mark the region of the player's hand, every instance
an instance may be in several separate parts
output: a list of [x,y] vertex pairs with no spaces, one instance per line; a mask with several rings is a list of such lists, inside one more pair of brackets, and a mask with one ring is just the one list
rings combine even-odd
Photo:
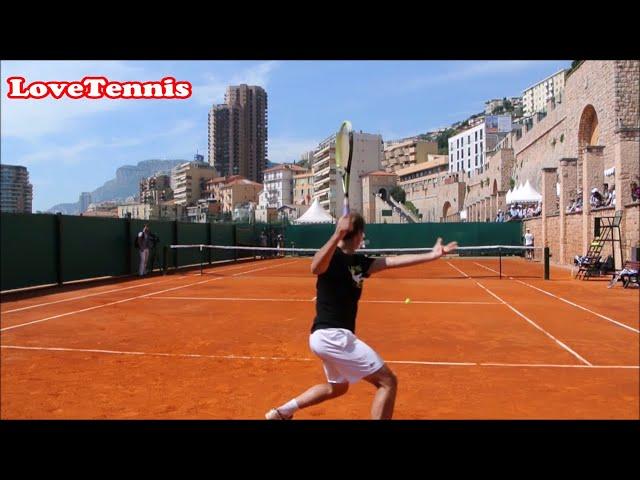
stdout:
[[438,238],[432,249],[432,253],[434,257],[434,258],[438,258],[442,256],[444,253],[442,243],[442,238]]
[[445,254],[453,253],[457,249],[458,245],[457,242],[451,242],[446,245],[442,245],[442,239],[438,238],[432,250],[433,254],[434,254],[435,258],[438,258]]
[[338,221],[336,228],[336,232],[335,233],[339,240],[342,240],[352,229],[353,219],[348,215],[346,215],[341,217]]
[[450,242],[446,245],[442,246],[443,252],[445,254],[447,254],[452,253],[456,251],[458,247],[458,245],[456,241],[452,241],[454,242]]

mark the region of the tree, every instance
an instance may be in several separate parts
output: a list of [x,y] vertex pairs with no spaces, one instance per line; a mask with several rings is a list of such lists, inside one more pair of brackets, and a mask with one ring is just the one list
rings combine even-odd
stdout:
[[438,154],[448,154],[448,139],[454,135],[455,135],[455,130],[451,128],[447,128],[444,132],[440,133],[437,137],[436,140],[438,144]]
[[406,194],[404,190],[400,187],[398,186],[394,186],[390,191],[390,196],[396,201],[404,204],[406,199]]
[[420,218],[422,216],[419,212],[419,211],[411,201],[406,201],[405,203],[405,207],[415,215],[415,216]]

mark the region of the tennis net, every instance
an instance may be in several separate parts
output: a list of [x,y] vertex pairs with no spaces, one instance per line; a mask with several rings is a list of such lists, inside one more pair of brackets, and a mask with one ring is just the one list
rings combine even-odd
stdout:
[[[491,245],[489,246],[460,246],[455,253],[446,255],[436,262],[431,262],[390,270],[395,273],[387,275],[398,278],[451,278],[484,277],[507,278],[549,278],[549,252],[548,248],[507,245]],[[251,246],[230,246],[220,245],[193,244],[189,245],[170,245],[165,250],[163,265],[166,273],[182,268],[199,268],[201,273],[206,269],[223,264],[242,262],[256,262],[283,259],[298,260],[287,264],[290,268],[278,268],[278,274],[282,276],[298,276],[309,272],[308,266],[318,249],[306,248],[286,248]],[[363,248],[356,252],[377,258],[387,256],[407,255],[429,253],[433,248],[391,248],[373,249]],[[168,261],[168,257],[173,257],[173,261]]]

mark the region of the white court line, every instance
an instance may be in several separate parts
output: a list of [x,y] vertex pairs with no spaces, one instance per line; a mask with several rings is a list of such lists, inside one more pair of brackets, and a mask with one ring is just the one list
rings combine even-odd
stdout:
[[[309,300],[305,299],[287,298],[257,298],[235,297],[195,297],[173,296],[154,296],[154,299],[180,300],[225,301],[254,301],[277,302],[315,302],[316,296]],[[453,301],[424,301],[412,300],[407,304],[457,304],[474,305],[478,304],[483,305],[500,305],[501,303],[497,302]],[[405,300],[360,300],[359,303],[380,303],[405,304]]]
[[[151,296],[175,290],[219,280],[229,277],[217,277],[215,278],[206,280],[172,288],[133,297],[105,304],[65,313],[25,323],[11,326],[0,329],[1,332],[34,324],[59,318],[75,314],[89,311],[134,300]],[[261,269],[256,269],[238,273],[233,275],[239,275],[269,268],[275,268],[292,263],[296,261],[292,262],[282,263]]]
[[468,275],[449,262],[447,261],[446,263],[463,275],[466,278],[471,278]]
[[165,280],[158,282],[152,282],[140,284],[128,287],[111,290],[107,291],[103,291],[85,295],[66,298],[59,300],[13,309],[11,310],[1,311],[0,314],[4,314],[22,311],[30,309],[64,302],[82,299],[94,296],[107,294],[145,286],[150,285],[154,285],[160,283],[164,283],[170,280]]
[[636,333],[640,333],[640,330],[634,328],[598,313],[580,305],[570,301],[539,288],[522,281],[516,279],[516,281],[532,288],[555,298],[569,304],[573,306],[591,313],[597,316],[613,323],[619,326],[634,332]]
[[[476,262],[472,262],[479,266],[488,270],[492,271],[492,272],[500,274],[500,272],[493,269],[489,267],[487,267],[483,265]],[[508,277],[511,278],[513,277]]]
[[170,300],[192,300],[215,301],[254,301],[277,302],[310,302],[313,300],[302,299],[284,298],[280,299],[266,298],[252,298],[230,297],[192,297],[170,296],[158,296],[153,299]]
[[[527,317],[508,303],[498,296],[492,292],[487,288],[478,282],[474,280],[475,283],[482,288],[488,293],[498,300],[532,325],[539,330],[552,339],[559,345],[577,358],[584,363],[588,365],[593,365],[565,344],[556,338],[548,332]],[[458,269],[448,262],[452,267]],[[460,269],[459,271],[464,274]]]
[[[627,329],[636,333],[640,333],[640,330],[634,328],[598,313],[587,308],[556,295],[527,283],[516,279],[516,281],[522,284],[539,291],[545,294],[569,304],[573,306],[593,314],[626,329]],[[474,262],[477,265],[492,271],[498,274],[498,272],[490,268]],[[513,280],[513,277],[507,277]]]
[[[3,311],[0,312],[0,314],[12,313],[30,309],[69,301],[78,300],[94,296],[117,292],[149,285],[153,285],[167,282],[173,280],[171,279],[154,282],[150,282],[127,287],[100,292],[93,293],[85,295],[71,297],[49,302]],[[227,268],[223,271],[235,270],[240,268],[244,268],[244,264],[240,266],[236,266],[229,268]],[[190,273],[176,278],[185,278],[192,275]],[[193,276],[200,276],[200,274],[193,274]]]
[[[98,349],[88,349],[53,347],[38,347],[7,345],[2,345],[0,348],[5,349],[62,352],[76,352],[121,355],[150,356],[192,358],[204,358],[234,360],[261,360],[284,361],[297,361],[310,362],[317,360],[313,358],[283,357],[236,355],[216,355],[169,353],[160,353],[133,351],[122,351]],[[565,364],[528,364],[481,362],[454,362],[432,361],[392,360],[385,360],[386,363],[396,364],[442,366],[466,366],[491,367],[536,368],[576,368],[599,369],[640,369],[640,366],[632,365],[587,365]]]
[[593,365],[565,344],[556,338],[548,332],[527,317],[491,291],[480,283],[476,281],[475,283],[485,290],[490,294],[503,303],[509,308],[528,322],[536,328],[555,341],[555,342],[584,363],[588,365]]

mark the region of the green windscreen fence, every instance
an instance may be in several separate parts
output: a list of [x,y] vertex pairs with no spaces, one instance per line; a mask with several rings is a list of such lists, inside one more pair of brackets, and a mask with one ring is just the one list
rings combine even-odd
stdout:
[[[521,222],[506,222],[504,223],[427,223],[405,224],[370,224],[365,226],[365,240],[367,248],[407,248],[430,247],[434,244],[438,237],[442,237],[444,241],[456,241],[462,246],[513,245],[522,245]],[[320,248],[329,238],[335,230],[335,224],[317,224],[313,225],[295,225],[287,226],[285,238],[287,247],[306,248]]]
[[[177,266],[200,265],[201,260],[208,261],[232,260],[234,255],[232,251],[215,252],[207,251],[204,257],[197,251],[174,251],[165,253],[165,247],[175,244],[201,244],[234,245],[238,226],[231,223],[194,224],[171,221],[141,220],[41,214],[20,214],[2,213],[0,228],[0,287],[2,291],[101,277],[137,274],[139,266],[139,251],[134,247],[137,235],[147,223],[151,232],[157,236],[158,242],[150,251],[148,267],[157,270],[162,269],[166,260],[168,268]],[[243,241],[252,241],[256,238],[254,225],[244,225],[239,228]]]
[[57,225],[55,215],[34,215],[2,213],[0,219],[0,248],[1,252],[0,273],[0,290],[5,290],[57,283],[57,258],[56,231]]
[[[134,274],[138,272],[139,255],[135,245],[136,237],[146,223],[158,238],[156,248],[150,251],[149,267],[160,270],[166,261],[169,268],[233,259],[240,252],[207,250],[203,256],[198,250],[175,250],[165,253],[165,246],[196,244],[259,246],[268,239],[268,245],[274,245],[277,234],[284,233],[285,247],[320,248],[336,229],[334,224],[276,226],[272,225],[219,223],[199,224],[170,221],[149,221],[79,216],[2,213],[0,228],[1,238],[0,286],[2,291],[99,277]],[[412,224],[371,224],[366,227],[367,248],[408,248],[432,246],[439,235],[446,241],[457,240],[461,246],[522,245],[521,223],[502,223],[434,223]]]
[[[211,223],[209,226],[211,233],[211,244],[216,245],[235,245],[235,225],[223,223]],[[212,261],[219,261],[232,260],[234,256],[233,252],[228,250],[221,250],[219,251],[215,251],[211,256]]]
[[127,256],[127,237],[126,222],[115,218],[84,217],[76,216],[62,216],[62,241],[61,245],[62,263],[62,282],[107,276],[115,276],[128,274]]
[[[209,244],[209,231],[208,224],[200,223],[186,223],[178,222],[176,244],[191,245]],[[189,250],[179,250],[173,253],[177,254],[178,266],[199,265],[203,259],[208,260],[208,257],[204,258],[199,251],[193,251]]]

